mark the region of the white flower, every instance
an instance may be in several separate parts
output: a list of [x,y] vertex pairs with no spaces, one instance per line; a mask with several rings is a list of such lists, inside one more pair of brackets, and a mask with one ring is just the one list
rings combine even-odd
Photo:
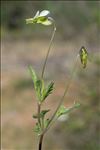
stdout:
[[37,12],[33,18],[26,19],[26,23],[28,24],[31,23],[35,24],[33,23],[37,23],[45,25],[50,25],[54,22],[53,18],[49,17],[50,13],[48,10],[44,10],[40,12],[38,10]]

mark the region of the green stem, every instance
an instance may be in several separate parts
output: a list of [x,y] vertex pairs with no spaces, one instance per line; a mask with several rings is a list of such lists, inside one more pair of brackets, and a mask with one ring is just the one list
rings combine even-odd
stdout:
[[42,126],[41,124],[42,128],[42,132],[44,129],[44,116],[42,119],[42,124],[41,122]]
[[41,104],[38,103],[38,122],[40,125],[41,126],[40,114],[41,108]]
[[[53,31],[49,45],[45,59],[42,70],[41,78],[43,79],[44,74],[47,61],[50,51],[52,43],[53,43],[54,36],[56,31],[56,27],[54,23],[53,30]],[[43,117],[42,123],[41,125],[40,114],[41,108],[41,104],[38,104],[38,121],[42,129],[43,132],[44,128],[44,119]],[[42,146],[44,134],[42,134],[40,135],[39,146],[38,150],[42,150]]]
[[53,31],[49,45],[45,59],[43,66],[41,77],[42,78],[43,78],[46,65],[47,61],[50,51],[51,47],[54,37],[56,31],[56,27],[54,23]]
[[44,130],[43,134],[44,133],[51,127],[51,123],[55,117],[57,112],[62,104],[66,95],[67,92],[70,86],[72,79],[74,75],[77,64],[77,58],[78,58],[77,56],[74,67],[72,71],[71,76],[68,83],[67,84],[63,95],[62,98],[61,98],[59,103],[56,109],[49,122],[48,127]]

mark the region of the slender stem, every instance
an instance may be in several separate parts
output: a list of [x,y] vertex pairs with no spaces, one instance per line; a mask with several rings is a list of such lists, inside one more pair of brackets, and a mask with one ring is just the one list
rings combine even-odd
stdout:
[[[54,37],[56,31],[56,27],[54,23],[53,30],[53,31],[49,45],[45,59],[42,70],[41,78],[43,79],[44,74],[47,61],[50,51],[51,47]],[[42,120],[42,124],[41,125],[40,114],[41,108],[41,104],[38,104],[38,121],[42,129],[43,132],[44,128],[44,120]],[[39,146],[38,150],[42,150],[42,146],[44,134],[41,134],[40,137],[39,142]],[[43,117],[43,119],[44,119],[44,118]]]
[[[55,24],[54,25],[53,31],[52,35],[49,45],[48,49],[45,60],[43,66],[41,77],[43,79],[45,69],[47,61],[51,47],[54,37],[56,29]],[[41,127],[40,113],[41,109],[41,104],[38,104],[38,121]],[[40,135],[39,146],[39,150],[42,150],[42,146],[43,138],[44,134],[42,134]],[[44,122],[42,119],[42,127],[43,129],[41,130],[44,130]]]
[[41,126],[40,116],[41,104],[38,103],[38,122],[40,125]]
[[52,120],[55,118],[56,114],[63,102],[67,92],[70,86],[73,76],[74,75],[77,64],[77,58],[78,58],[77,56],[75,63],[75,64],[72,71],[71,76],[68,83],[67,83],[63,96],[62,96],[58,105],[56,109],[49,122],[48,127],[44,130],[43,134],[44,133],[50,128]]
[[45,59],[43,66],[41,78],[43,78],[46,65],[47,61],[50,51],[51,47],[54,37],[56,31],[56,27],[54,23],[53,31],[49,45]]
[[42,130],[44,130],[44,116],[42,119],[42,123],[41,124]]
[[[50,125],[50,126],[49,125],[47,130],[49,130],[49,128],[56,122],[59,117],[60,116],[56,116],[52,121]],[[76,107],[74,106],[72,106],[67,109],[70,109],[70,111]],[[74,104],[75,104],[75,103],[74,102]]]
[[40,137],[39,141],[39,145],[38,150],[42,150],[42,146],[44,134],[43,133]]

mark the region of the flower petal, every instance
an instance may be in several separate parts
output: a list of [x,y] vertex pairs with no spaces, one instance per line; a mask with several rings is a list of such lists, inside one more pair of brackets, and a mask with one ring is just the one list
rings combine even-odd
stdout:
[[46,16],[51,13],[47,10],[43,10],[40,14],[39,17]]
[[34,17],[34,19],[38,17],[39,15],[39,11],[37,11]]

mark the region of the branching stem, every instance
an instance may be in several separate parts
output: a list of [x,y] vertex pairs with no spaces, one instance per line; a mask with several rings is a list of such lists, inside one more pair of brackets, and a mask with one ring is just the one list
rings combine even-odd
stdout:
[[[41,78],[43,79],[46,66],[47,61],[51,48],[51,46],[53,42],[54,36],[56,31],[56,27],[54,23],[53,30],[53,32],[51,37],[49,45],[45,59],[42,70]],[[44,128],[44,120],[42,120],[42,125],[41,123],[40,116],[41,108],[41,104],[38,104],[38,123],[39,123],[42,130],[43,132]],[[40,137],[39,142],[39,146],[38,150],[42,150],[42,146],[44,134],[41,134]],[[44,118],[43,117],[43,119],[44,119]]]
[[62,104],[66,95],[67,92],[69,88],[73,77],[76,69],[77,64],[77,60],[78,56],[76,58],[75,64],[72,71],[71,76],[68,83],[67,84],[64,92],[62,97],[61,98],[59,103],[56,109],[49,122],[48,127],[44,130],[43,134],[44,133],[51,127],[51,123],[55,117],[57,112]]

